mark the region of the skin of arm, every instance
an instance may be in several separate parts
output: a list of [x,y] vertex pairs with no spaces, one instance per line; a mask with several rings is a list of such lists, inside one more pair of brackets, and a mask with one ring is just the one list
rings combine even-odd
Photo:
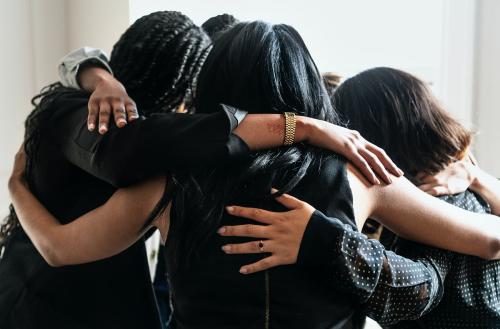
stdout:
[[500,222],[494,215],[479,214],[466,211],[431,196],[421,191],[404,177],[394,180],[393,184],[382,186],[369,185],[355,168],[349,165],[349,180],[353,192],[354,206],[358,226],[364,223],[365,219],[369,217],[374,218],[400,236],[404,238],[440,248],[491,260],[500,258]]
[[139,239],[145,231],[152,226],[161,227],[162,239],[168,230],[168,207],[149,227],[143,228],[144,224],[164,192],[166,179],[162,177],[152,179],[131,187],[117,190],[105,204],[81,216],[70,223],[63,225],[52,215],[48,211],[29,190],[23,178],[25,157],[23,151],[16,156],[14,171],[9,181],[9,189],[14,206],[21,225],[47,263],[52,266],[60,266],[86,263],[106,258],[117,254],[126,249]]
[[[375,218],[397,234],[404,238],[432,246],[490,260],[500,259],[500,221],[493,215],[472,213],[459,208],[431,196],[421,191],[405,178],[399,178],[389,185],[370,185],[356,169],[348,165],[348,177],[353,196],[353,204],[357,227],[362,227],[367,217]],[[272,212],[260,209],[236,206],[227,206],[227,211],[231,215],[255,220],[267,225],[255,225],[251,224],[221,227],[218,232],[224,236],[232,236],[251,237],[257,239],[265,239],[269,241],[266,251],[271,255],[253,264],[241,267],[242,273],[252,273],[280,265],[296,263],[304,232],[314,211],[313,207],[288,195],[287,198],[294,202],[285,203],[280,199],[276,199],[292,211],[285,212]],[[226,253],[259,253],[258,240],[241,244],[226,245],[223,249]],[[315,256],[328,262],[328,250],[324,254]]]
[[[403,174],[391,160],[383,150],[365,140],[358,132],[322,121],[297,115],[295,143],[304,142],[342,154],[360,169],[363,174],[374,184],[380,184],[379,177],[386,183],[391,183],[390,173],[399,177]],[[81,68],[78,73],[77,79],[82,88],[92,93],[88,102],[89,113],[87,119],[87,126],[90,131],[95,130],[95,125],[99,120],[99,132],[104,135],[109,129],[108,124],[112,115],[117,128],[123,128],[127,122],[138,118],[137,108],[121,83],[113,77],[111,73],[100,67],[91,64]],[[255,114],[246,116],[242,122],[237,126],[233,133],[244,141],[251,151],[277,147],[283,145],[284,135],[284,118],[280,115],[265,114],[259,115]]]

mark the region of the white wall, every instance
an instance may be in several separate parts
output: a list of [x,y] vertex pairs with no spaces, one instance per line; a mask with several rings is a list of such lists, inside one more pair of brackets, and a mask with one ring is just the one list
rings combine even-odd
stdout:
[[500,139],[500,1],[494,0],[482,0],[478,2],[477,23],[476,58],[475,93],[475,122],[478,132],[476,139],[477,141],[475,149],[481,166],[488,171],[500,178],[500,149],[499,145]]
[[6,188],[7,177],[10,172],[13,157],[21,142],[23,134],[23,119],[30,109],[29,100],[35,92],[35,77],[31,29],[30,0],[0,0],[0,38],[1,42],[0,57],[0,144],[0,214],[5,213],[8,196]]
[[110,55],[113,45],[129,25],[129,4],[127,0],[68,0],[66,8],[67,32],[66,36],[68,44],[68,49],[72,50],[84,46],[90,46],[103,49]]

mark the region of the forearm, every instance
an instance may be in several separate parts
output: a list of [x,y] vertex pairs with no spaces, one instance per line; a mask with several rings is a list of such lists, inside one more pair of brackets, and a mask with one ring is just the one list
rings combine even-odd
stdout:
[[100,67],[94,66],[82,66],[79,71],[77,75],[77,81],[81,88],[86,91],[91,92],[95,91],[99,83],[102,83],[108,80],[114,80],[113,75],[107,70]]
[[[311,266],[320,267],[327,270],[334,288],[354,296],[358,303],[362,304],[365,312],[371,317],[386,324],[408,319],[415,319],[422,315],[438,297],[441,285],[435,269],[428,263],[406,259],[386,250],[378,241],[372,240],[335,219],[329,218],[319,212],[315,212],[309,223],[303,238],[297,264],[304,266]],[[400,312],[397,308],[405,308],[406,312]]]
[[424,193],[404,178],[399,178],[392,185],[384,186],[374,186],[369,188],[374,191],[376,208],[371,216],[400,236],[410,240],[444,249],[487,259],[498,259],[500,255],[500,222],[496,216],[466,211]]
[[56,230],[61,225],[47,210],[29,190],[20,178],[11,178],[9,182],[9,189],[11,197],[16,213],[21,225],[37,249],[46,261],[51,265],[56,266],[58,263],[56,250],[58,246]]
[[[279,114],[248,114],[245,118],[234,131],[234,134],[241,138],[248,146],[251,151],[257,150],[273,148],[283,145],[285,132],[285,123],[283,115]],[[306,117],[296,116],[296,124],[295,143],[307,142],[312,133],[319,129],[316,125],[316,120]]]
[[476,166],[471,164],[470,167],[474,178],[471,185],[470,184],[470,189],[480,195],[489,205],[492,213],[496,215],[500,215],[500,181],[496,178],[490,175]]

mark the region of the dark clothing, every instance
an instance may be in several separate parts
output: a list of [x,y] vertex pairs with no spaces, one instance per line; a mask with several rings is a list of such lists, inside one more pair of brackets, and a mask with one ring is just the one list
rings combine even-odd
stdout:
[[[452,252],[398,239],[396,243],[396,250],[399,254],[416,259],[424,257],[431,260],[439,270],[441,280],[444,281],[444,294],[440,300],[436,299],[433,304],[434,309],[416,321],[400,323],[393,328],[438,328],[442,329],[455,328],[500,328],[500,261],[488,261],[475,257]],[[470,191],[455,195],[442,197],[442,199],[454,205],[473,212],[482,213],[490,213],[489,207],[484,200]]]
[[357,305],[357,310],[361,311],[382,324],[392,324],[404,320],[418,318],[432,307],[433,302],[437,300],[442,296],[443,288],[438,265],[434,263],[430,257],[425,256],[415,260],[405,258],[385,249],[379,241],[370,239],[356,230],[354,225],[316,211],[311,218],[304,234],[298,257],[297,264],[304,267],[323,271],[323,275],[329,278],[328,284],[323,288],[335,297],[339,290],[351,296],[351,305]]
[[[117,187],[128,185],[177,166],[211,164],[225,161],[248,152],[246,144],[230,132],[237,122],[231,108],[208,115],[157,115],[148,119],[141,118],[121,129],[114,127],[104,136],[87,131],[86,124],[88,96],[83,92],[62,93],[51,106],[50,124],[40,133],[40,142],[36,154],[32,155],[31,187],[34,194],[56,218],[66,223],[103,204],[115,191]],[[0,328],[25,328],[56,329],[61,328],[114,329],[161,328],[151,283],[143,241],[138,242],[120,254],[105,260],[83,265],[52,268],[41,257],[20,227],[9,237],[4,256],[0,262]]]
[[[362,304],[360,309],[382,325],[393,325],[393,328],[500,328],[499,318],[498,287],[499,281],[499,261],[487,261],[471,256],[463,255],[398,239],[396,253],[387,251],[381,243],[367,238],[336,219],[328,217],[316,211],[309,223],[304,235],[298,259],[298,264],[316,266],[321,265],[328,270],[330,276],[334,283],[333,287],[352,293]],[[485,202],[474,194],[468,191],[459,195],[443,197],[446,201],[470,211],[485,213],[489,210]],[[406,320],[416,320],[412,322]]]
[[[176,268],[174,257],[166,257],[172,292],[174,321],[177,329],[291,328],[309,329],[322,328],[353,328],[353,317],[356,306],[356,297],[347,293],[337,292],[324,288],[333,281],[326,271],[292,265],[276,267],[266,271],[248,275],[241,275],[238,271],[241,266],[252,263],[262,258],[263,254],[243,255],[227,255],[221,251],[221,246],[228,243],[236,243],[251,240],[231,237],[222,237],[214,232],[207,243],[201,249],[198,257],[191,259],[189,265]],[[349,227],[354,227],[351,190],[347,179],[344,161],[332,157],[322,165],[320,170],[311,167],[305,177],[290,193],[299,198],[306,201],[330,216],[338,218],[338,222]],[[261,207],[276,211],[284,211],[283,207],[273,200],[265,201],[254,205],[250,195],[242,204]],[[234,225],[252,222],[244,219],[232,217],[225,213],[222,218],[222,225]],[[176,222],[182,219],[176,217],[176,204],[174,199],[170,234],[176,234],[174,227]],[[167,256],[170,247],[167,240]]]

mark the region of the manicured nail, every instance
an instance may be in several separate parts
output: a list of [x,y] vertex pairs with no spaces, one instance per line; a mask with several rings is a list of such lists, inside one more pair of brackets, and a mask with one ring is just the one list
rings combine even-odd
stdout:
[[228,206],[227,205],[226,210],[231,213],[232,212],[234,211],[234,207],[232,206]]
[[222,245],[222,250],[225,252],[229,252],[231,250],[231,246],[229,245],[224,245],[223,247]]
[[88,125],[88,130],[90,131],[94,131],[95,127],[95,124],[91,123]]
[[248,272],[249,271],[245,268],[241,268],[239,272],[242,274],[247,274]]
[[220,227],[222,228],[219,228],[217,232],[218,234],[222,234],[226,232],[226,228],[224,227]]

